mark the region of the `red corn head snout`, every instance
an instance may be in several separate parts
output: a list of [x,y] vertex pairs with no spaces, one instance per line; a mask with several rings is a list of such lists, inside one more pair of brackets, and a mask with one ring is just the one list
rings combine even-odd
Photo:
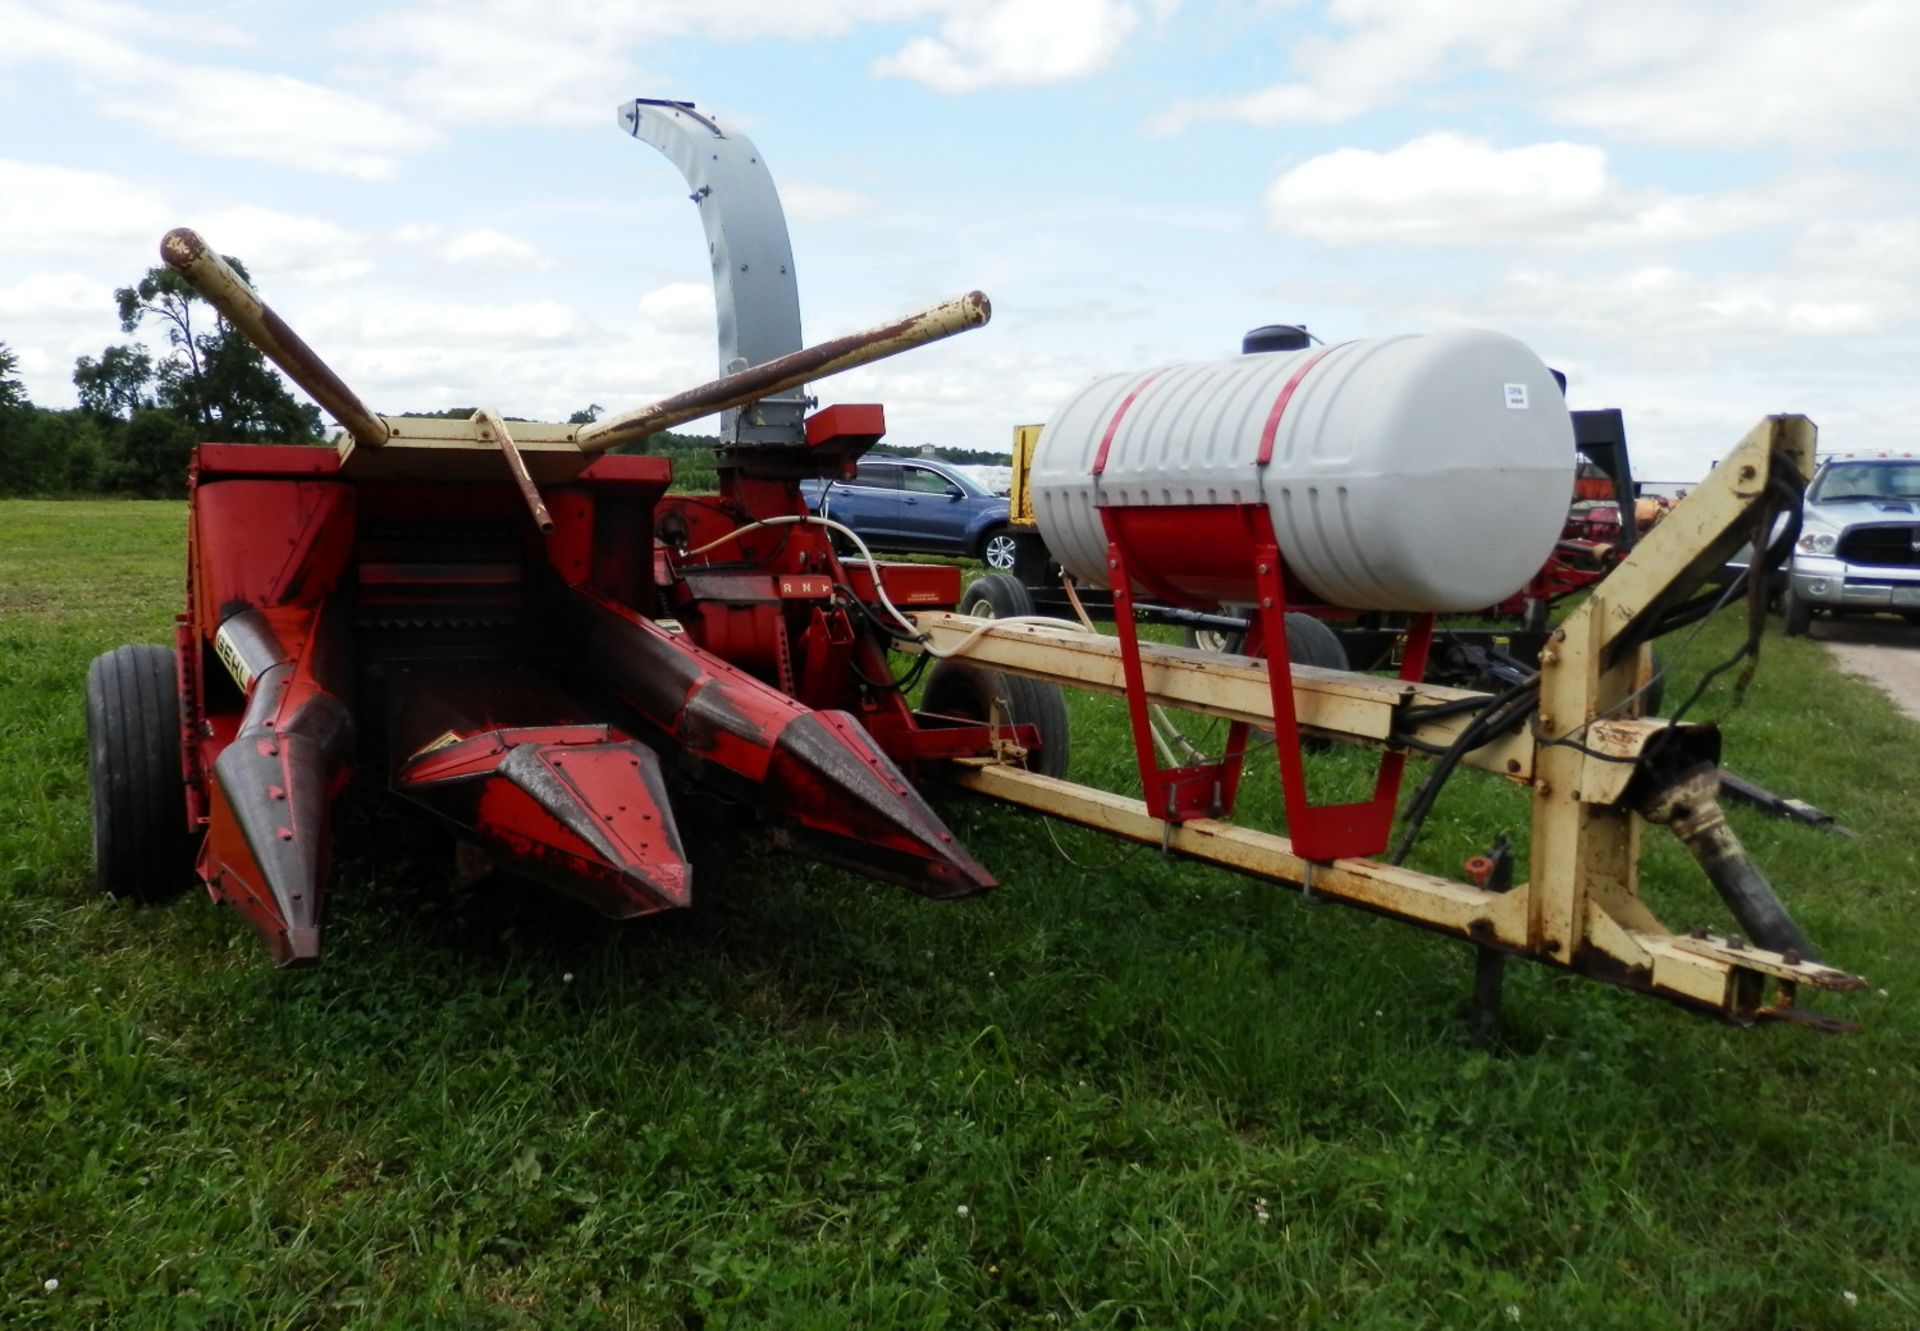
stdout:
[[587,669],[668,738],[685,771],[704,784],[756,804],[769,816],[777,840],[811,857],[851,868],[937,898],[967,895],[994,887],[996,881],[975,861],[858,723],[844,712],[816,712],[678,635],[588,588],[571,588],[566,608],[571,648]]

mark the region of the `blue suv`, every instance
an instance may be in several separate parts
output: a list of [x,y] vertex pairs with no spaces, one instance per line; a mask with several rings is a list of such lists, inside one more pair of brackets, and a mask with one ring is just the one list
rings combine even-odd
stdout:
[[1011,573],[1028,565],[1036,538],[1008,530],[1009,501],[956,470],[936,461],[900,458],[869,458],[859,461],[853,480],[802,480],[801,485],[810,512],[845,524],[876,550],[975,556],[995,571]]

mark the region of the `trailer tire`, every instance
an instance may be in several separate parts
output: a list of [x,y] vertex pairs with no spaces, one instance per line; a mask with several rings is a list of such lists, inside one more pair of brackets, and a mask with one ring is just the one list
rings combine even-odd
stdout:
[[149,903],[167,900],[184,890],[191,881],[192,841],[187,824],[175,653],[153,643],[121,646],[94,659],[89,669],[86,696],[94,882],[101,892]]
[[928,712],[980,722],[998,719],[1006,725],[1034,724],[1043,740],[1039,752],[1030,757],[1029,770],[1051,777],[1065,777],[1070,749],[1070,731],[1063,693],[1057,685],[999,672],[971,662],[952,658],[937,661],[928,673],[920,708]]
[[[1346,671],[1351,668],[1349,658],[1338,635],[1322,621],[1304,612],[1288,612],[1285,617],[1291,663]],[[1215,653],[1236,654],[1244,647],[1245,633],[1218,629],[1189,627],[1183,630],[1183,638],[1187,646]]]
[[1289,612],[1285,618],[1290,663],[1343,671],[1350,669],[1349,658],[1338,634],[1320,619],[1302,612]]
[[1031,615],[1036,611],[1030,592],[1017,578],[1001,573],[989,573],[970,582],[963,591],[959,606],[960,613],[978,618],[997,619]]
[[1188,626],[1181,632],[1186,646],[1215,654],[1238,654],[1244,645],[1245,632],[1215,628]]
[[1802,636],[1808,632],[1812,616],[1812,606],[1798,595],[1790,584],[1782,597],[1783,630],[1786,636]]
[[1045,580],[1052,555],[1039,535],[1030,533],[1018,535],[1015,564],[1013,571],[1015,578],[1029,586],[1042,584]]

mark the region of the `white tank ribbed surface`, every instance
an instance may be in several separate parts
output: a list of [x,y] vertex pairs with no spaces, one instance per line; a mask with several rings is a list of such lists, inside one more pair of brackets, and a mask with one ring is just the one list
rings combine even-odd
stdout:
[[[1572,424],[1561,392],[1546,367],[1521,342],[1491,331],[1452,331],[1181,365],[1096,380],[1054,411],[1036,447],[1031,478],[1036,518],[1050,551],[1079,582],[1108,586],[1101,507],[1267,504],[1286,565],[1316,596],[1352,609],[1460,612],[1488,607],[1519,590],[1550,555],[1567,517],[1575,460]],[[1269,466],[1257,465],[1262,433],[1285,384],[1315,355],[1281,416]],[[1099,478],[1091,475],[1104,436],[1130,393]],[[1206,541],[1208,517],[1196,514],[1194,540]],[[1243,595],[1221,600],[1252,600],[1252,568]]]

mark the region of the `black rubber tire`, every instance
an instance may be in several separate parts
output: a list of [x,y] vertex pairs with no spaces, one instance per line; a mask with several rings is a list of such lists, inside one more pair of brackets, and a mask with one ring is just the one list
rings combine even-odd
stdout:
[[1043,743],[1030,762],[1028,769],[1047,776],[1064,778],[1070,754],[1070,729],[1063,693],[1057,685],[1002,673],[967,661],[953,658],[937,661],[928,673],[920,705],[923,711],[985,722],[997,712],[1009,725],[1032,724],[1038,728]]
[[1790,584],[1782,598],[1783,630],[1786,636],[1800,636],[1806,634],[1810,626],[1812,615],[1812,606],[1800,598]]
[[[1338,635],[1322,621],[1304,612],[1289,612],[1285,617],[1289,648],[1289,658],[1292,663],[1342,670],[1350,669],[1349,658]],[[1218,653],[1239,653],[1244,646],[1245,634],[1226,630],[1187,627],[1182,634],[1187,646]]]
[[1349,658],[1338,634],[1323,621],[1302,612],[1289,612],[1285,617],[1290,659],[1291,663],[1344,671],[1350,669]]
[[1244,645],[1245,632],[1239,631],[1187,626],[1182,633],[1184,643],[1188,647],[1217,654],[1238,654]]
[[192,839],[187,826],[175,655],[172,649],[150,644],[125,645],[95,658],[88,672],[86,699],[95,884],[103,892],[144,902],[164,901],[183,891],[192,879]]
[[1020,568],[1022,538],[1003,524],[988,529],[981,536],[974,553],[991,572],[1012,575]]
[[981,618],[998,619],[1035,614],[1035,606],[1028,589],[1016,578],[1003,573],[989,573],[970,582],[963,591],[958,608],[960,613]]
[[1040,585],[1046,581],[1048,568],[1051,562],[1051,553],[1037,534],[1026,533],[1019,535],[1013,575],[1016,579],[1028,586]]

